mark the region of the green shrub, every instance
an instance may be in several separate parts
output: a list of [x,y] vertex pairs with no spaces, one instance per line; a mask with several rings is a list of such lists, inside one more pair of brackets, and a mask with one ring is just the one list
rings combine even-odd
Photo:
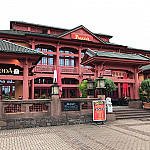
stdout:
[[80,91],[82,94],[82,98],[86,98],[87,96],[87,80],[83,80],[78,86]]
[[149,102],[149,98],[150,90],[150,79],[146,79],[141,82],[141,88],[143,92],[144,90],[147,94],[147,102]]

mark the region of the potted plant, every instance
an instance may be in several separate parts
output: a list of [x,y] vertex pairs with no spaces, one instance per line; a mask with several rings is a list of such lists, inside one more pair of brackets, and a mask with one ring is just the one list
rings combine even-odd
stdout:
[[141,88],[143,92],[144,90],[147,94],[147,98],[145,102],[143,102],[145,110],[146,109],[150,109],[150,102],[149,98],[150,90],[150,79],[146,79],[142,81],[141,84]]

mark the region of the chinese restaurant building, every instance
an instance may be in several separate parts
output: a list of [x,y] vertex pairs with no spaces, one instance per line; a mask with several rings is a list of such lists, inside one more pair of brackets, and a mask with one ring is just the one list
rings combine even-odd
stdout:
[[34,89],[34,77],[32,71],[33,69],[42,57],[43,53],[38,51],[9,42],[4,40],[0,40],[0,82],[1,80],[0,89],[0,98],[8,99],[13,98],[19,98],[28,99],[29,95],[29,93],[31,94],[35,94],[32,92],[34,92],[33,87]]
[[53,84],[54,70],[60,67],[62,86],[62,98],[68,98],[79,97],[80,95],[77,85],[83,81],[81,80],[88,79],[90,75],[93,79],[99,76],[100,73],[107,77],[112,78],[118,89],[110,96],[114,98],[121,98],[123,91],[123,85],[128,83],[129,96],[134,99],[138,99],[138,90],[140,81],[144,79],[143,72],[140,72],[140,67],[150,64],[149,62],[150,50],[137,49],[109,42],[112,36],[99,33],[93,33],[82,25],[72,29],[67,29],[30,23],[17,21],[10,21],[10,30],[0,30],[0,58],[0,84],[1,98],[14,98],[18,99],[19,95],[25,99],[32,99],[42,97],[50,97],[51,89],[51,85]]

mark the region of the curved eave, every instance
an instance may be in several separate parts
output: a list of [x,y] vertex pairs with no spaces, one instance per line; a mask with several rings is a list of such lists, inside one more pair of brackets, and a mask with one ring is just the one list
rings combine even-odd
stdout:
[[120,63],[124,63],[132,65],[145,65],[150,64],[150,61],[139,60],[121,59],[115,58],[101,57],[92,57],[81,63],[83,65],[92,65],[92,63],[105,62],[103,61],[107,62]]

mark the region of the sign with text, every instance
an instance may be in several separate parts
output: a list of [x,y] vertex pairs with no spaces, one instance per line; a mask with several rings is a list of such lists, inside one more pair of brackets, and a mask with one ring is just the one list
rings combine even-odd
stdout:
[[19,74],[19,69],[14,69],[10,67],[8,68],[0,68],[0,74],[7,75],[15,74]]
[[106,105],[104,100],[99,100],[97,101],[93,101],[93,121],[105,121],[106,119]]
[[115,77],[125,77],[126,72],[124,71],[112,71],[112,76]]
[[84,40],[89,41],[93,41],[93,37],[89,35],[85,35],[77,34],[72,33],[71,36],[72,39]]
[[78,102],[63,102],[63,111],[79,111],[80,109],[80,103]]

